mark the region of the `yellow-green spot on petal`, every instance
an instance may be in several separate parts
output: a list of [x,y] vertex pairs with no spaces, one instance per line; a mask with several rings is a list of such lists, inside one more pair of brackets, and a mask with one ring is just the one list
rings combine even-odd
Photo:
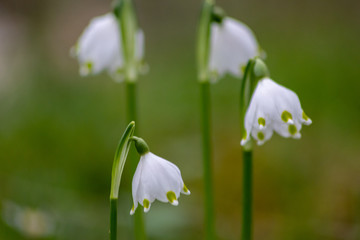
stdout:
[[116,74],[123,74],[124,73],[124,69],[122,68],[117,68],[116,70]]
[[93,66],[93,62],[89,61],[88,60],[85,64],[86,68],[90,71],[88,72],[92,72]]
[[244,74],[246,69],[246,65],[244,65],[240,67],[241,72]]
[[186,194],[188,191],[189,191],[185,184],[184,183],[183,190]]
[[260,141],[263,141],[265,137],[263,132],[259,131],[261,132],[258,132],[257,136]]
[[303,110],[302,114],[302,118],[306,121],[310,120],[309,119],[309,118],[305,113]]
[[136,210],[133,208],[135,208],[133,203],[131,210],[132,212]]
[[246,140],[247,137],[247,133],[246,129],[244,129],[243,134],[242,140]]
[[149,208],[150,204],[149,200],[148,199],[144,199],[143,202],[144,209],[145,207],[146,209]]
[[265,124],[266,122],[264,118],[260,117],[259,119],[258,117],[258,124],[263,126],[264,128],[265,126]]
[[168,200],[170,203],[173,203],[174,200],[176,200],[176,196],[174,192],[173,191],[169,191],[169,193],[168,191],[166,195]]
[[295,125],[293,124],[292,124],[288,126],[288,130],[291,135],[293,135],[297,133],[297,129]]
[[285,110],[286,111],[283,111],[281,115],[281,119],[285,122],[289,122],[287,121],[292,119],[292,117],[291,113],[289,113],[289,112]]

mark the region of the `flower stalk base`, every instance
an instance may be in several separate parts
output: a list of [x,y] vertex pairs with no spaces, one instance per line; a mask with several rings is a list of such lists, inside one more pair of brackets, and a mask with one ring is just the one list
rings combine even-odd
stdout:
[[252,151],[247,151],[243,150],[243,207],[242,212],[243,210],[242,223],[242,240],[251,240],[252,238]]
[[116,198],[110,198],[110,240],[116,240],[117,238],[117,203],[118,199]]

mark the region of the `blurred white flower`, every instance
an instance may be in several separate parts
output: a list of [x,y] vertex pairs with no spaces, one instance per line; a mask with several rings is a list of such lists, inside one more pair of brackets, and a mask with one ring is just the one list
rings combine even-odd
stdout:
[[266,141],[270,139],[274,130],[280,135],[284,137],[300,138],[301,136],[300,131],[303,124],[308,125],[312,123],[311,119],[305,114],[301,106],[298,96],[292,91],[276,83],[267,76],[259,81],[253,94],[245,116],[245,133],[240,145],[245,145],[250,139],[250,135],[257,141],[258,145],[262,145]]
[[241,22],[229,17],[224,17],[220,23],[214,21],[211,25],[210,52],[209,67],[212,80],[217,80],[227,73],[229,73],[237,77],[242,77],[244,68],[250,59],[260,55],[260,48],[254,35],[250,28]]
[[55,222],[52,216],[47,212],[43,210],[17,205],[16,203],[9,201],[4,201],[3,204],[2,215],[4,220],[7,224],[20,232],[20,233],[29,238],[43,238],[53,236],[55,231]]
[[132,185],[132,192],[134,204],[130,212],[131,215],[133,215],[139,203],[144,207],[144,212],[149,212],[152,203],[157,199],[162,202],[170,202],[173,206],[178,206],[178,199],[181,193],[188,195],[190,194],[190,192],[185,185],[182,179],[180,171],[178,167],[172,163],[150,152],[141,155],[140,160],[133,178]]
[[[114,80],[121,81],[124,77],[124,63],[121,39],[121,33],[117,18],[112,12],[104,15],[96,17],[90,21],[89,25],[87,26],[77,42],[76,46],[71,49],[71,55],[78,59],[80,66],[80,75],[85,76],[91,74],[97,74],[103,71],[107,71]],[[144,35],[143,31],[139,29],[136,36],[135,52],[135,56],[138,66],[138,70],[141,70],[144,53]]]

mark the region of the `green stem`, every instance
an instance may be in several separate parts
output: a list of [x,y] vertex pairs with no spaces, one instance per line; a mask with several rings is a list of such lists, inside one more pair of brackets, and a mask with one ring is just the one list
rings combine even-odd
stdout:
[[117,238],[117,200],[119,199],[115,198],[110,198],[110,240],[116,240]]
[[214,206],[213,193],[212,170],[211,144],[210,121],[211,117],[210,106],[210,84],[208,80],[204,82],[200,82],[201,94],[201,113],[202,133],[203,155],[203,167],[205,194],[205,223],[206,239],[211,240],[215,239]]
[[[136,82],[126,81],[125,82],[126,88],[126,92],[127,110],[126,108],[127,114],[127,122],[135,121],[137,124],[137,111],[136,86]],[[135,163],[135,167],[136,169],[136,165]]]
[[133,135],[135,127],[135,122],[130,122],[127,127],[122,136],[120,140],[117,148],[115,154],[113,163],[111,180],[110,199],[110,240],[116,240],[117,236],[117,202],[121,180],[122,174],[127,157],[130,149],[131,143],[130,139]]
[[251,240],[252,238],[252,151],[245,151],[244,149],[243,154],[243,206],[242,227],[242,240]]
[[[127,116],[128,122],[133,121],[137,122],[137,105],[136,82],[129,81],[125,81],[126,87],[127,110]],[[139,210],[135,212],[134,217],[134,229],[135,239],[138,240],[142,240],[146,239],[146,236],[144,224],[143,213]],[[132,151],[129,156],[130,160],[130,171],[132,174],[135,173],[136,168],[138,163],[137,159],[133,151]],[[136,132],[138,131],[137,129]]]
[[[242,205],[243,203],[242,214],[242,233],[241,240],[252,240],[252,142],[251,140],[242,148],[243,154],[243,198]],[[256,59],[251,59],[247,64],[241,86],[240,93],[240,122],[243,136],[245,137],[246,133],[245,128],[245,116],[247,108],[250,103],[251,97],[255,87],[255,79],[253,71],[255,65]]]
[[209,70],[208,68],[209,54],[210,36],[211,18],[212,12],[214,5],[214,0],[205,0],[203,4],[200,20],[198,28],[197,45],[197,54],[198,74],[198,78],[200,82],[208,81]]

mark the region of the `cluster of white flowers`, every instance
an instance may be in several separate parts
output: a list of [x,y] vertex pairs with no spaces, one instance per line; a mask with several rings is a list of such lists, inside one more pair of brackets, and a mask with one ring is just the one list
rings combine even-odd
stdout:
[[[256,140],[259,145],[270,139],[274,131],[284,137],[301,138],[300,130],[303,124],[307,125],[311,124],[311,120],[303,111],[298,97],[294,92],[276,83],[265,75],[263,78],[259,80],[246,113],[244,122],[245,124],[245,133],[241,143],[244,147],[249,141],[251,136]],[[262,54],[257,41],[251,29],[241,22],[225,16],[220,22],[212,22],[211,28],[209,68],[212,80],[216,80],[228,73],[239,78],[243,77],[245,67],[249,60],[257,58]]]
[[[300,130],[303,124],[307,125],[311,124],[310,118],[304,113],[297,95],[292,91],[276,83],[265,75],[258,82],[245,115],[244,125],[245,133],[240,145],[245,145],[250,141],[251,137],[255,139],[259,145],[270,139],[274,131],[284,137],[301,138]],[[115,80],[122,80],[124,73],[124,59],[122,45],[122,37],[118,20],[112,12],[93,19],[84,31],[72,51],[73,56],[77,58],[80,64],[80,75],[85,76],[91,74],[96,74],[106,70]],[[132,181],[132,193],[134,204],[129,214],[134,214],[138,204],[143,205],[145,213],[149,211],[152,203],[157,199],[163,202],[168,202],[176,206],[181,193],[190,194],[182,179],[179,168],[170,162],[149,152],[146,144],[135,137],[135,142],[141,157]],[[212,80],[218,79],[228,73],[238,77],[242,77],[244,68],[249,60],[259,56],[261,52],[253,32],[243,23],[228,17],[224,17],[220,21],[212,22],[210,27],[209,66]],[[135,58],[140,69],[144,55],[144,32],[138,29],[135,39]]]

